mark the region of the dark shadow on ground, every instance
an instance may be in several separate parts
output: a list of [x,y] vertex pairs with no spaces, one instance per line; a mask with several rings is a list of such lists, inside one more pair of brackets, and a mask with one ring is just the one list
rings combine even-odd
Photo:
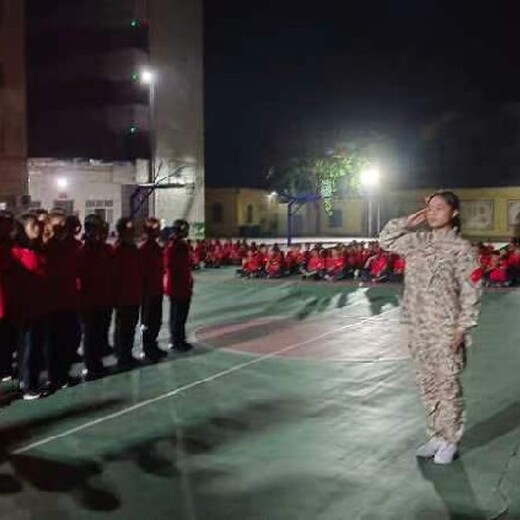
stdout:
[[461,452],[465,453],[479,447],[487,444],[497,438],[507,434],[516,429],[520,428],[520,402],[516,401],[502,410],[490,417],[472,426],[465,434]]
[[396,307],[399,306],[399,302],[398,297],[395,293],[391,293],[387,291],[382,291],[381,287],[374,288],[370,287],[366,292],[366,296],[369,302],[371,314],[373,316],[381,314],[384,306],[389,305]]
[[72,459],[67,463],[54,461],[44,457],[33,455],[38,450],[32,450],[27,454],[12,454],[24,444],[29,444],[40,435],[44,435],[46,427],[60,421],[100,412],[113,410],[120,407],[123,401],[113,399],[98,402],[84,406],[80,406],[53,414],[37,419],[22,421],[0,429],[0,464],[3,468],[0,478],[0,495],[10,495],[24,492],[24,483],[29,483],[37,489],[46,492],[57,492],[68,493],[76,497],[85,508],[98,511],[113,511],[119,508],[121,504],[120,500],[116,493],[107,489],[101,482],[93,483],[91,479],[100,475],[102,471],[101,466],[94,464],[78,464]]
[[[447,515],[450,520],[486,520],[487,516],[483,511],[479,509],[475,495],[469,481],[462,461],[459,459],[449,466],[444,466],[436,465],[430,460],[418,459],[418,466],[424,478],[433,484],[436,492],[445,504]],[[416,518],[419,520],[432,520],[440,517],[445,518],[440,512],[430,511],[420,511]]]
[[[36,449],[17,455],[10,454],[14,446],[19,446],[30,433],[33,439],[36,431],[56,421],[94,411],[116,403],[104,403],[65,412],[38,420],[21,423],[0,431],[0,445],[2,449],[2,462],[7,471],[0,473],[0,496],[24,493],[26,483],[45,494],[61,493],[73,498],[79,511],[113,512],[122,507],[123,499],[114,487],[103,478],[107,464],[128,461],[142,473],[167,480],[163,505],[165,513],[173,511],[181,516],[187,514],[182,505],[186,499],[184,485],[187,481],[196,494],[201,494],[207,485],[214,484],[227,475],[234,464],[232,458],[215,468],[192,466],[186,470],[186,462],[194,457],[208,455],[227,443],[243,442],[243,436],[256,434],[308,414],[308,404],[303,400],[282,400],[250,402],[230,413],[210,416],[193,425],[173,427],[171,434],[148,438],[143,442],[131,444],[123,438],[117,439],[94,457],[87,458],[81,454],[69,453],[65,450],[47,452]],[[28,500],[24,502],[25,514],[38,516],[37,504],[49,505],[54,499],[39,495],[37,500]],[[145,518],[154,504],[146,502],[131,518]],[[218,494],[212,498],[213,506],[225,504],[224,498]],[[234,518],[246,518],[247,508]],[[130,485],[139,486],[140,478],[131,481]],[[124,482],[127,477],[119,472],[118,478]],[[55,519],[66,518],[70,511],[64,511],[64,516]],[[222,518],[217,515],[212,518]]]

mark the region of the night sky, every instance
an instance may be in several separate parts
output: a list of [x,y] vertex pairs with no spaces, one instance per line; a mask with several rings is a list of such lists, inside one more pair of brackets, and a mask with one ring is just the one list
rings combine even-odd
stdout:
[[[352,2],[323,0],[314,2],[270,1],[219,0],[205,2],[205,34],[206,172],[208,184],[212,186],[262,186],[267,167],[286,157],[303,153],[317,140],[322,143],[341,135],[353,135],[376,131],[390,138],[403,164],[409,166],[411,157],[417,153],[416,142],[423,128],[447,114],[489,114],[520,98],[520,82],[514,59],[518,49],[513,2],[464,2],[421,0],[400,0]],[[489,169],[469,179],[469,172],[461,172],[457,184],[488,184]],[[429,177],[428,182],[446,181]]]

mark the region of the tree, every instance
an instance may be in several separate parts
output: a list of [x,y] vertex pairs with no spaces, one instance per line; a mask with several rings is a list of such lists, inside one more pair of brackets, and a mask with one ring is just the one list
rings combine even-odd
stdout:
[[347,145],[339,146],[334,149],[330,149],[323,153],[310,154],[304,157],[291,158],[283,164],[270,168],[267,179],[272,189],[293,197],[302,194],[314,194],[320,196],[327,214],[331,214],[334,207],[334,199],[339,194],[358,193],[360,182],[360,172],[369,166],[370,162],[363,148],[352,143]]

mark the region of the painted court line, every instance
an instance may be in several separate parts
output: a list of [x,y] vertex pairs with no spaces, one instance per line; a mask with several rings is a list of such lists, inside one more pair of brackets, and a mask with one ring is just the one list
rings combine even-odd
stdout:
[[368,322],[377,320],[384,315],[396,310],[395,308],[383,312],[376,316],[372,316],[362,320],[354,324],[349,324],[323,333],[319,335],[297,343],[291,344],[275,351],[233,366],[230,368],[172,390],[164,394],[146,400],[108,415],[101,417],[65,431],[61,433],[50,436],[21,447],[13,451],[11,455],[19,455],[52,442],[56,440],[61,439],[100,424],[125,415],[155,403],[174,396],[191,389],[216,380],[243,369],[297,348],[308,344],[341,331],[356,327]]

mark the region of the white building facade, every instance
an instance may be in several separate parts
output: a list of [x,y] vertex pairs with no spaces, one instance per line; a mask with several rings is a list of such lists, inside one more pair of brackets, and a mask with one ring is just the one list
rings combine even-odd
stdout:
[[98,213],[113,227],[119,218],[130,214],[130,198],[136,187],[136,167],[132,162],[122,163],[106,163],[94,161],[68,161],[52,159],[30,159],[28,162],[30,209],[43,208],[48,209],[61,208],[68,214],[76,214],[83,221],[86,215],[93,213]]

